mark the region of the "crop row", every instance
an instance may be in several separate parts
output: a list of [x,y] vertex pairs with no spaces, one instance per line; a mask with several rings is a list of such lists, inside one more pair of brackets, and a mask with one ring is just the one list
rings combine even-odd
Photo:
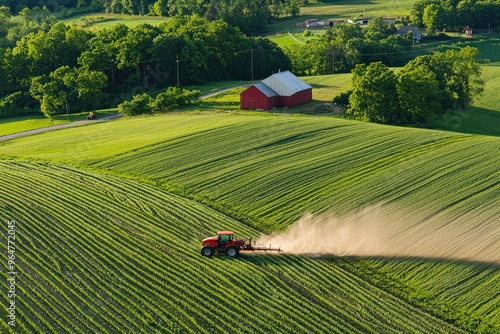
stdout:
[[457,331],[454,327],[409,305],[370,285],[327,261],[289,256],[248,255],[236,260],[221,256],[209,260],[198,255],[200,238],[221,228],[231,228],[241,235],[255,236],[256,232],[214,211],[193,202],[137,182],[98,176],[61,166],[2,161],[0,165],[2,172],[0,202],[2,220],[17,220],[18,232],[19,327],[31,333],[61,332],[92,333],[138,332],[237,332],[270,333],[279,328],[284,332],[382,332],[419,331],[426,332]]
[[[500,197],[500,171],[497,166],[500,153],[500,138],[458,134],[436,131],[381,127],[374,125],[336,120],[293,117],[284,118],[274,117],[274,122],[256,117],[252,123],[245,118],[241,123],[203,131],[106,159],[95,165],[118,172],[181,186],[192,194],[194,198],[237,215],[241,212],[257,227],[270,230],[283,229],[300,218],[306,212],[321,212],[331,210],[340,216],[371,204],[382,204],[390,210],[391,223],[399,225],[401,244],[407,239],[407,245],[398,256],[424,256],[430,259],[444,257],[458,257],[464,260],[499,263],[500,231],[498,201]],[[479,271],[493,272],[493,279],[480,275],[478,280],[473,279],[464,272],[452,276],[446,264],[437,265],[430,271],[425,263],[413,264],[405,261],[406,269],[396,263],[389,274],[405,289],[415,289],[432,298],[421,298],[418,303],[452,321],[463,324],[469,330],[477,330],[482,327],[500,329],[499,312],[490,306],[499,302],[499,296],[489,292],[500,288],[498,268],[480,267]],[[435,243],[436,248],[418,248],[418,240],[431,239],[436,235],[432,231],[439,231],[448,238]],[[410,281],[400,277],[415,275],[414,271],[426,273],[425,279]],[[457,290],[440,288],[442,282],[455,286]],[[456,265],[474,267],[474,262]],[[401,292],[407,299],[416,299],[411,295]],[[420,239],[413,233],[417,230],[422,233]],[[484,307],[469,307],[470,302]],[[482,319],[475,323],[472,319]]]

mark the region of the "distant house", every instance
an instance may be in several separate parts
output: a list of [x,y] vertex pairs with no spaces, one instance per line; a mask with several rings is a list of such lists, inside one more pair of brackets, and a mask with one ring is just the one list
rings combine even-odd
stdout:
[[295,26],[298,28],[304,28],[302,27],[311,28],[315,28],[330,27],[334,25],[335,24],[339,24],[345,22],[342,20],[321,20],[321,21],[317,19],[310,19],[303,22],[296,23]]
[[257,109],[270,110],[276,107],[294,107],[312,100],[312,87],[297,77],[289,71],[284,71],[272,75],[258,83],[251,86],[245,90],[240,94],[240,109]]
[[467,26],[464,29],[464,31],[466,35],[466,36],[471,37],[472,37],[473,31],[473,29],[471,27]]
[[349,18],[348,23],[355,24],[366,25],[370,22],[369,21],[373,20],[373,18],[360,18],[356,19],[350,19]]
[[240,94],[240,109],[255,109],[270,110],[274,108],[279,106],[279,95],[274,91],[263,83],[259,82],[251,86],[245,90]]
[[413,26],[404,26],[399,28],[398,27],[396,34],[403,36],[407,36],[408,32],[411,30],[414,41],[419,42],[422,40],[422,33],[417,27]]
[[317,27],[319,25],[318,23],[318,19],[310,19],[305,21],[305,24],[307,28],[313,27]]

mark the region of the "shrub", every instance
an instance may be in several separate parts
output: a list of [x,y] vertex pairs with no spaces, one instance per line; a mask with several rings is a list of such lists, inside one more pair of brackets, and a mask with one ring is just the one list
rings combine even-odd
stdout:
[[175,87],[170,87],[164,92],[158,94],[154,102],[155,111],[166,111],[174,109],[180,106],[192,104],[194,100],[198,97],[200,92],[197,90],[193,90],[191,91],[186,89]]
[[133,116],[143,114],[147,114],[151,113],[151,106],[153,100],[150,95],[144,93],[133,96],[132,101],[125,101],[118,105],[118,111],[128,116]]
[[333,102],[340,105],[348,105],[349,103],[349,97],[352,93],[352,90],[348,90],[346,91],[341,93],[335,97],[334,96]]

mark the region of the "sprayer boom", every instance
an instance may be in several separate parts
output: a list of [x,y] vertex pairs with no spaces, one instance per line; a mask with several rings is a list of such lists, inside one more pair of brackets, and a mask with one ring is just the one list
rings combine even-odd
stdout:
[[252,242],[252,238],[248,239],[243,239],[237,240],[237,242],[241,242],[243,246],[241,250],[254,251],[276,251],[279,253],[283,251],[279,248],[272,248],[272,246],[270,243],[269,247],[257,246],[255,246],[256,242],[254,241],[253,245]]

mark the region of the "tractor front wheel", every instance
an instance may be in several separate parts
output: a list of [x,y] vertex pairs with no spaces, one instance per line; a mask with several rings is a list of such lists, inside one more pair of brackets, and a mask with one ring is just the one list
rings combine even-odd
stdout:
[[201,251],[201,254],[204,256],[211,257],[215,253],[215,249],[213,247],[209,246],[204,246]]
[[229,246],[226,250],[226,254],[231,257],[237,257],[239,254],[239,249],[237,247],[233,246]]

